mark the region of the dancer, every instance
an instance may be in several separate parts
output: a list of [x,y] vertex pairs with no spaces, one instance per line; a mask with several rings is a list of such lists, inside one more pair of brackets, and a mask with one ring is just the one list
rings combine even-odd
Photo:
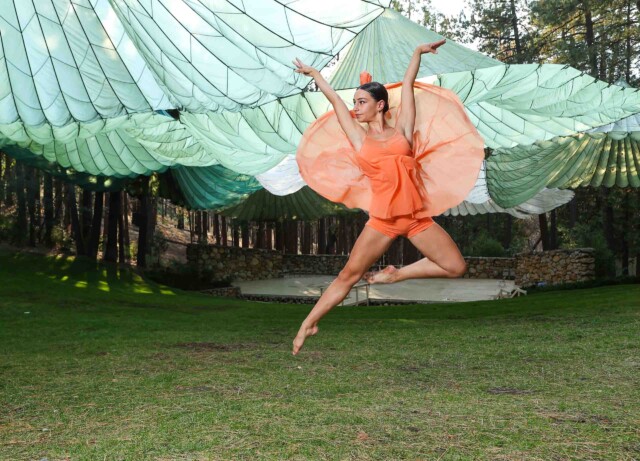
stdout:
[[[343,300],[355,284],[364,277],[370,283],[392,283],[408,279],[435,277],[460,277],[466,270],[466,264],[457,246],[446,232],[431,217],[461,202],[474,185],[484,156],[482,140],[464,112],[464,108],[454,93],[439,87],[415,82],[423,54],[434,53],[446,40],[418,46],[413,54],[402,82],[385,86],[370,81],[361,85],[354,94],[354,108],[351,113],[345,103],[317,70],[297,60],[295,72],[311,76],[335,109],[321,117],[306,130],[297,153],[301,175],[312,189],[330,200],[368,211],[369,219],[351,251],[347,264],[323,294],[303,322],[293,342],[293,355],[297,354],[308,337],[317,334],[319,320]],[[398,269],[390,265],[376,273],[366,272],[401,234],[406,236],[425,258]]]

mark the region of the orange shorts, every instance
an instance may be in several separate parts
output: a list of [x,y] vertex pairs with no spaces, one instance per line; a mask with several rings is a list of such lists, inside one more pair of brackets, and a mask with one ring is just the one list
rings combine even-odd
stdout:
[[407,215],[408,216],[401,216],[388,219],[383,219],[370,216],[370,217],[366,224],[374,229],[391,238],[395,238],[402,235],[410,238],[430,227],[435,221],[430,217],[415,218]]

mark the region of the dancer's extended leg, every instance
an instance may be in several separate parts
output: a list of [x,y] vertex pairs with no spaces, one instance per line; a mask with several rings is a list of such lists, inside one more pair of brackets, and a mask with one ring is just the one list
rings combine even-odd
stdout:
[[390,265],[383,270],[372,275],[367,279],[371,283],[393,283],[408,279],[425,278],[454,278],[462,276],[466,270],[466,264],[463,257],[455,243],[443,228],[434,223],[430,227],[409,239],[425,257],[416,262],[398,269]]
[[318,329],[317,324],[321,318],[344,299],[351,289],[362,277],[365,272],[389,247],[393,240],[389,237],[366,225],[358,238],[351,252],[347,263],[338,276],[330,285],[315,305],[303,322],[298,333],[293,342],[293,354],[296,355],[302,347],[306,338],[317,333]]

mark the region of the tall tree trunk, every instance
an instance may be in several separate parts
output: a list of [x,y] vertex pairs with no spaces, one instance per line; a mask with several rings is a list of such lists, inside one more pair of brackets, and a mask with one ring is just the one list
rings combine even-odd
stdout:
[[203,219],[203,233],[204,243],[208,243],[208,233],[210,229],[210,217],[208,212],[204,211],[202,211]]
[[201,212],[199,211],[195,211],[194,214],[195,230],[196,240],[198,244],[202,244],[201,227]]
[[275,249],[279,251],[284,252],[285,248],[284,226],[282,221],[277,221],[275,225]]
[[578,210],[577,203],[578,199],[575,195],[569,203],[569,228],[573,229],[577,222],[578,214]]
[[206,244],[208,239],[207,238],[207,220],[208,218],[206,212],[202,211],[196,211],[195,214],[196,231],[197,239],[198,244]]
[[8,163],[8,157],[4,153],[0,151],[0,207],[5,199],[5,184],[6,186],[5,177],[6,166]]
[[97,259],[98,248],[102,229],[101,227],[103,216],[104,192],[100,191],[95,193],[94,198],[93,216],[92,217],[91,229],[87,252],[87,256],[93,260]]
[[266,247],[265,236],[266,232],[265,227],[265,223],[263,222],[257,222],[256,225],[256,243],[255,247],[258,248],[263,249]]
[[349,254],[350,250],[347,235],[348,220],[347,216],[341,216],[339,219],[339,227],[338,242],[339,254]]
[[317,251],[317,254],[326,254],[326,218],[319,218],[318,223]]
[[70,220],[71,234],[76,246],[76,253],[78,256],[85,255],[86,247],[83,240],[77,207],[76,190],[74,185],[70,183],[66,183],[66,198],[68,214]]
[[105,196],[103,207],[103,218],[102,231],[103,253],[104,258],[105,245],[107,240],[109,221],[109,210],[110,202],[108,196],[108,192]]
[[180,207],[179,210],[177,220],[177,229],[182,230],[184,230],[185,226],[184,209]]
[[129,197],[127,192],[123,190],[123,212],[124,234],[124,243],[125,259],[127,263],[131,261],[130,246],[129,218],[130,204]]
[[194,243],[194,212],[190,211],[187,212],[188,222],[188,227],[190,238],[190,243]]
[[104,259],[106,261],[113,262],[117,262],[118,256],[118,219],[121,212],[121,208],[120,191],[116,192],[109,192],[108,197],[109,207],[107,231],[107,238],[105,242]]
[[220,245],[221,243],[220,223],[219,225],[220,218],[220,215],[216,214],[214,214],[214,227],[213,225],[214,240],[215,244]]
[[549,242],[550,250],[554,250],[558,248],[557,239],[557,218],[556,211],[555,209],[550,212],[551,218],[550,223]]
[[118,261],[122,264],[126,264],[127,259],[126,254],[127,249],[125,245],[125,218],[124,203],[124,199],[125,191],[118,191],[120,203],[118,217]]
[[14,238],[15,242],[19,245],[25,245],[28,230],[27,211],[27,200],[25,190],[25,166],[17,162],[15,170],[16,174],[16,183],[15,181],[16,188],[17,210],[16,232]]
[[241,230],[242,248],[249,248],[250,244],[250,240],[249,223],[245,221],[241,223]]
[[510,0],[510,6],[511,22],[513,30],[516,50],[516,60],[519,64],[523,62],[523,55],[520,40],[515,2],[515,0]]
[[[237,222],[234,220],[232,223],[232,246],[236,248],[240,248],[240,228]],[[215,221],[214,219],[214,223],[218,221]]]
[[602,210],[601,208],[604,235],[609,249],[615,254],[616,252],[616,243],[614,235],[614,218],[613,209],[609,201],[610,190],[602,185],[600,191],[601,204]]
[[2,181],[5,187],[5,205],[8,207],[13,207],[15,204],[16,197],[14,197],[15,188],[15,184],[17,176],[17,169],[18,163],[12,160],[7,156],[5,154],[5,168],[3,174]]
[[223,247],[228,245],[228,236],[227,221],[225,216],[221,216],[221,239]]
[[[142,184],[142,194],[140,198],[140,220],[138,246],[137,259],[137,266],[143,268],[147,267],[148,257],[151,247],[155,223],[152,215],[156,212],[152,209],[154,204],[150,195],[149,182],[149,178],[145,178]],[[189,226],[192,230],[192,225]]]
[[91,191],[84,189],[83,188],[81,196],[80,221],[83,241],[85,245],[85,253],[83,254],[89,255],[88,243],[90,239],[93,207],[93,195]]
[[311,254],[311,223],[307,221],[302,221],[302,229],[303,241],[302,254]]
[[[631,41],[631,33],[633,26],[631,15],[631,1],[627,0],[627,14],[626,35],[625,58],[625,78],[627,82],[630,82],[631,76],[631,65],[632,55],[633,51]],[[640,2],[638,2],[638,11],[640,15]]]
[[285,232],[285,237],[286,253],[291,254],[298,254],[298,225],[297,221],[292,221],[290,220],[285,222],[286,229]]
[[512,215],[507,213],[505,216],[504,234],[503,247],[508,250],[511,248],[512,240],[512,235],[513,219]]
[[265,228],[266,226],[266,237],[265,241],[266,245],[265,249],[272,250],[273,248],[273,223],[269,222],[267,222]]
[[597,78],[599,75],[597,61],[597,51],[595,43],[595,38],[590,4],[589,0],[584,0],[583,3],[585,26],[586,30],[585,37],[587,44],[587,49],[589,61],[592,71],[592,76]]
[[542,213],[538,215],[539,219],[540,240],[542,244],[542,251],[546,251],[550,249],[550,245],[548,229],[547,218],[546,213]]
[[56,178],[53,182],[54,186],[55,199],[54,200],[54,221],[55,225],[59,225],[63,223],[64,213],[64,185],[61,179]]
[[26,171],[27,175],[26,174],[27,182],[26,180],[27,192],[27,205],[29,217],[29,244],[32,248],[36,246],[36,228],[38,224],[37,215],[37,211],[40,193],[39,180],[39,176],[38,171],[34,168],[29,167]]
[[44,242],[47,247],[53,247],[52,234],[54,223],[54,211],[53,188],[53,179],[51,175],[47,173],[44,173],[43,178],[43,194],[44,216]]

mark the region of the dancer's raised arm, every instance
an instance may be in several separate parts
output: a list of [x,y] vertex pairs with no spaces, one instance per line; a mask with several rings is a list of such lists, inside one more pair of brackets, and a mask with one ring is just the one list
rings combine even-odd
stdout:
[[292,62],[296,65],[295,72],[310,76],[314,79],[318,87],[327,98],[332,105],[336,114],[339,123],[355,150],[359,150],[365,136],[365,131],[361,125],[352,117],[349,110],[344,102],[324,78],[319,71],[314,68],[303,63],[298,59]]
[[415,50],[409,64],[402,82],[401,103],[401,110],[395,127],[399,131],[412,143],[415,118],[415,102],[413,85],[418,73],[422,54],[429,53],[437,54],[437,48],[446,43],[445,39],[432,43],[419,45]]

